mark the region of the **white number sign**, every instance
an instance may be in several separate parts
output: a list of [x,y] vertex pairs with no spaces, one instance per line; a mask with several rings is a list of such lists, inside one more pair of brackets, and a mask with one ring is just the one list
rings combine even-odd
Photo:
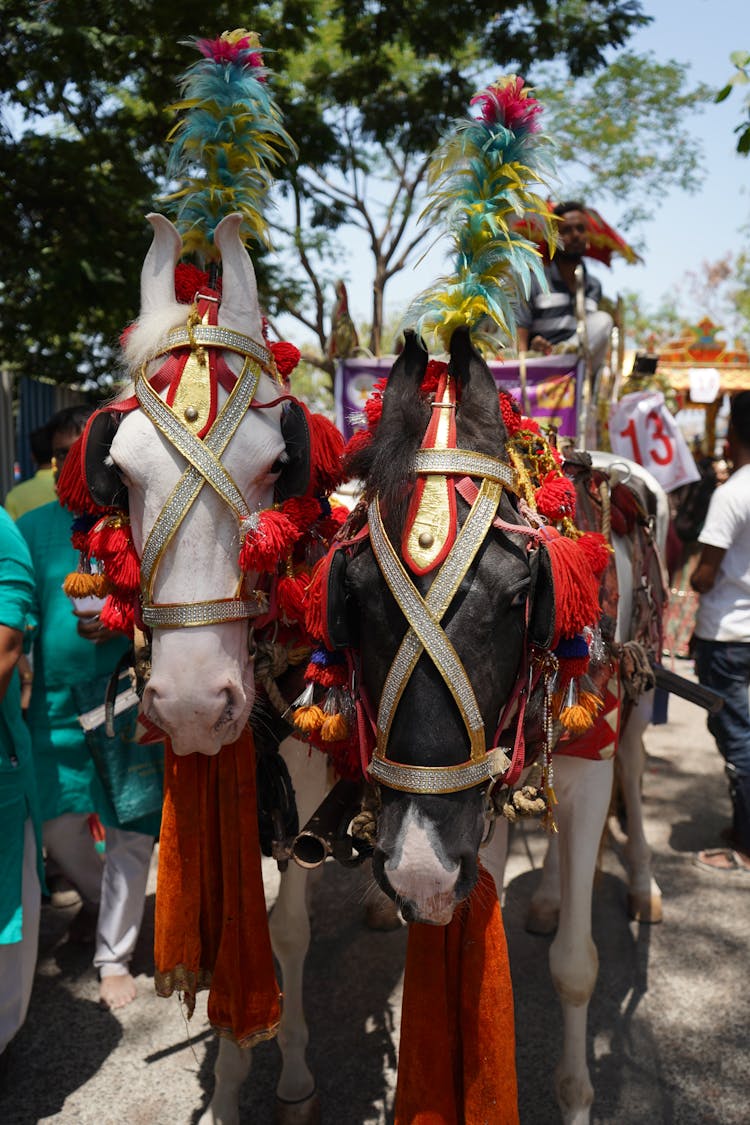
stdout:
[[613,407],[609,422],[610,442],[613,452],[637,462],[649,470],[667,492],[699,479],[699,473],[686,442],[673,417],[667,409],[662,392],[644,391],[626,395]]

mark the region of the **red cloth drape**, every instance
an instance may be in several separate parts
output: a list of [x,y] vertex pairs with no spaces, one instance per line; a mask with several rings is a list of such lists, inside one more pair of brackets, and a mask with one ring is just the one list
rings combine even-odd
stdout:
[[254,742],[249,730],[213,757],[197,754],[178,758],[167,743],[165,757],[165,790],[159,853],[155,937],[156,989],[164,997],[182,990],[189,1014],[193,1013],[196,991],[209,987],[208,1014],[213,1027],[245,1046],[275,1034],[280,1016],[280,997],[273,964],[261,872],[257,821]]
[[395,1117],[395,1125],[516,1125],[518,1121],[513,1001],[505,933],[493,878],[481,868],[479,882],[470,899],[458,908],[450,924],[444,928],[413,923],[409,933],[404,988]]

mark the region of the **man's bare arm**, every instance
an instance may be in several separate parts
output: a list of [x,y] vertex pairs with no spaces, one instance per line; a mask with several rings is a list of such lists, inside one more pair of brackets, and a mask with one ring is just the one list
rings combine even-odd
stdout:
[[22,653],[23,647],[23,634],[19,631],[0,624],[0,702],[4,699],[13,672]]
[[726,550],[715,546],[704,545],[696,567],[690,578],[690,584],[693,589],[700,594],[706,593],[714,586],[717,574]]

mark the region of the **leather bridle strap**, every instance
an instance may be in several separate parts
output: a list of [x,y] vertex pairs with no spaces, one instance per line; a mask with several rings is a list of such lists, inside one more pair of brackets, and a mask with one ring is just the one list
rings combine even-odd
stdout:
[[159,605],[151,601],[154,580],[161,558],[204,485],[208,483],[234,513],[239,523],[250,518],[251,514],[241,493],[219,459],[251,405],[260,377],[260,367],[246,354],[245,363],[236,383],[207,435],[201,440],[183,426],[181,421],[152,388],[143,371],[136,380],[135,393],[141,408],[154,425],[189,463],[158,516],[146,541],[141,562],[141,582],[143,597],[143,621],[151,627],[171,628],[180,626],[216,624],[259,615],[265,609],[262,601],[236,597],[182,605],[169,603]]
[[[502,774],[508,765],[508,758],[500,747],[487,752],[483,721],[467,673],[440,623],[492,525],[502,494],[503,484],[496,480],[484,479],[477,497],[452,549],[423,599],[408,575],[385,532],[377,498],[371,504],[368,513],[371,545],[380,569],[409,626],[386,678],[379,705],[376,748],[370,767],[371,774],[391,788],[420,793],[447,793],[469,788]],[[467,730],[471,748],[469,761],[455,765],[435,767],[406,765],[389,760],[386,755],[389,733],[400,698],[423,651],[427,652],[453,696]]]

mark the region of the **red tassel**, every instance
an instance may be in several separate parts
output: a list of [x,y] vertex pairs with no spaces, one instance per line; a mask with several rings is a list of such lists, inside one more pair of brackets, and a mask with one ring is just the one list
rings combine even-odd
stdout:
[[72,532],[71,537],[71,544],[76,551],[80,552],[87,553],[88,547],[88,532],[83,530],[77,530]]
[[561,637],[571,637],[597,622],[600,616],[598,581],[592,571],[586,553],[578,546],[578,542],[559,534],[549,526],[545,531],[545,544],[551,563],[555,600],[555,633],[553,647]]
[[134,634],[134,607],[132,601],[127,601],[115,594],[111,594],[107,598],[101,610],[100,617],[101,624],[111,631],[124,633],[132,638]]
[[346,664],[340,663],[328,665],[320,665],[311,660],[306,668],[304,676],[306,682],[314,683],[326,688],[347,686],[348,681],[348,670]]
[[368,429],[363,429],[355,432],[346,444],[342,457],[345,474],[348,473],[348,466],[351,460],[372,442],[372,435]]
[[304,570],[292,576],[285,576],[279,579],[277,585],[277,602],[281,612],[288,622],[300,622],[304,621],[307,598],[307,592],[310,582],[310,573]]
[[294,344],[284,341],[279,341],[270,344],[270,351],[272,352],[278,373],[284,378],[287,378],[299,363],[301,356],[300,350]]
[[293,497],[283,502],[279,510],[291,520],[294,525],[303,533],[310,529],[319,520],[321,513],[321,504],[313,495],[304,497]]
[[111,583],[123,590],[132,592],[139,588],[140,580],[140,564],[133,542],[129,522],[125,517],[117,516],[100,521],[92,528],[88,537],[88,554],[101,561]]
[[577,541],[579,548],[585,553],[592,571],[597,577],[601,577],[609,564],[612,554],[605,536],[597,532],[585,532]]
[[327,494],[334,490],[344,479],[342,457],[344,449],[344,439],[340,432],[330,420],[321,414],[308,414],[311,440],[311,480],[308,493],[314,495]]
[[307,603],[305,613],[305,629],[313,639],[319,642],[324,641],[326,634],[326,623],[324,619],[324,596],[323,592],[324,580],[328,570],[322,565],[326,562],[325,558],[318,562],[313,570],[310,583],[307,590]]
[[274,572],[282,556],[286,556],[302,533],[287,515],[280,511],[269,509],[259,513],[257,525],[249,530],[246,535],[240,551],[239,566],[245,572]]
[[540,515],[554,522],[558,521],[568,516],[574,519],[576,508],[576,497],[574,485],[568,478],[551,470],[545,476],[540,486],[535,493],[537,508]]

